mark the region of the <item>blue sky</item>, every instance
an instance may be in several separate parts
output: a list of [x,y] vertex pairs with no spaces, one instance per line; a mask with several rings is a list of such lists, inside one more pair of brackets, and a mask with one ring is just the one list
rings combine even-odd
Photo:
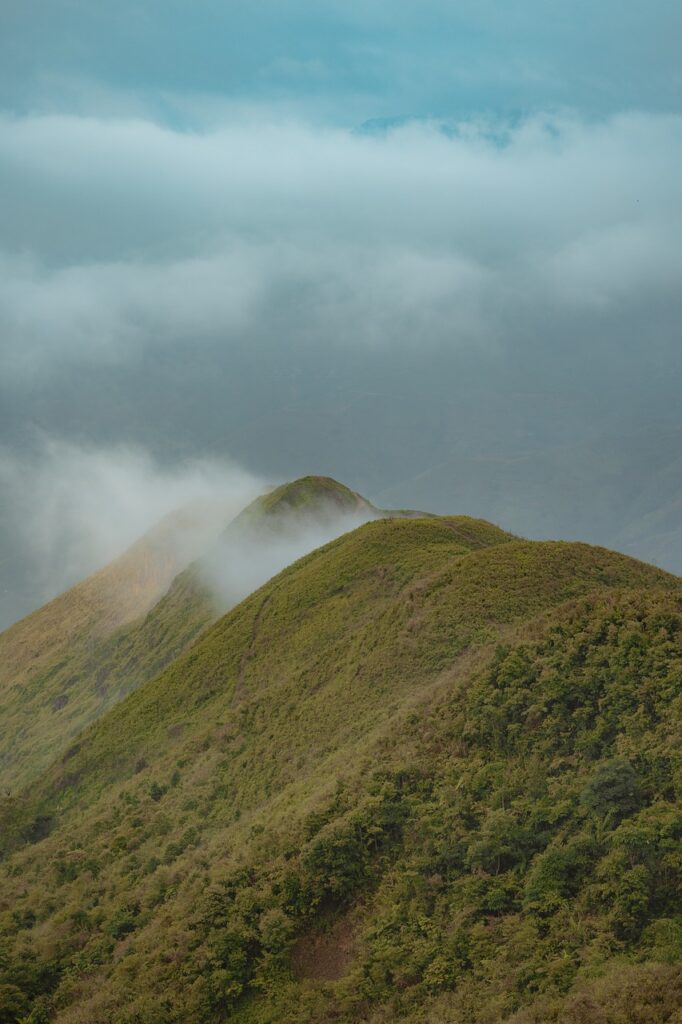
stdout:
[[567,106],[587,116],[602,116],[624,109],[677,111],[682,97],[679,44],[682,33],[682,7],[674,0],[493,0],[322,2],[182,0],[123,0],[114,4],[93,0],[5,0],[0,35],[0,97],[4,108],[23,112],[40,109],[124,108],[126,102],[147,102],[158,117],[173,116],[177,98],[218,97],[242,103],[274,104],[319,120],[349,125],[376,118],[410,116],[461,117],[479,113],[515,115]]

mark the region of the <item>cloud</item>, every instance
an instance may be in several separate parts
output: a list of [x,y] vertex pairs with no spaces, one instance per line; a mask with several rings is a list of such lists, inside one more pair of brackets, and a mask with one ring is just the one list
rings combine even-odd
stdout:
[[226,526],[255,498],[267,489],[266,483],[231,462],[206,459],[164,466],[139,447],[88,448],[56,440],[42,440],[27,459],[0,452],[0,485],[6,494],[10,528],[16,543],[29,552],[37,603],[42,603],[107,564],[148,533],[151,538],[159,525],[163,546],[171,545],[177,572],[196,559],[204,582],[215,596],[217,609],[225,612],[289,564],[318,547],[376,517],[372,511],[340,513],[335,506],[315,508],[314,513],[282,514],[255,532],[248,528],[225,533]]
[[[682,117],[633,113],[590,124],[573,117],[534,117],[521,122],[408,123],[374,136],[258,117],[238,117],[210,130],[179,132],[148,121],[64,117],[3,118],[0,122],[0,146],[7,209],[0,290],[0,365],[5,373],[40,369],[66,358],[121,359],[147,346],[220,337],[228,345],[245,345],[253,335],[276,337],[283,346],[294,336],[318,334],[320,344],[494,344],[536,334],[553,314],[570,330],[570,312],[609,308],[615,317],[629,317],[634,305],[675,303],[682,280],[674,243],[682,224],[682,187],[676,170],[682,156]],[[48,225],[39,214],[49,207]]]
[[5,368],[18,370],[35,369],[37,361],[72,354],[89,358],[119,359],[162,336],[168,341],[217,328],[234,332],[245,324],[262,282],[250,266],[244,246],[240,250],[171,261],[162,264],[130,261],[79,265],[48,270],[31,258],[0,259],[0,323],[4,337]]
[[4,490],[11,534],[30,554],[36,596],[44,601],[109,562],[168,514],[185,507],[197,510],[197,531],[178,532],[178,542],[188,547],[180,553],[180,561],[186,561],[202,552],[221,528],[264,488],[263,482],[227,461],[194,460],[168,467],[160,464],[142,449],[128,446],[105,448],[84,447],[54,440],[43,440],[31,455],[20,458],[8,452],[0,452],[0,485]]
[[317,548],[375,518],[375,514],[368,512],[346,513],[320,508],[316,514],[308,515],[301,514],[279,515],[276,521],[263,527],[257,533],[246,530],[235,533],[227,532],[210,551],[210,555],[199,563],[202,577],[215,596],[220,610],[226,610],[233,606],[287,566]]

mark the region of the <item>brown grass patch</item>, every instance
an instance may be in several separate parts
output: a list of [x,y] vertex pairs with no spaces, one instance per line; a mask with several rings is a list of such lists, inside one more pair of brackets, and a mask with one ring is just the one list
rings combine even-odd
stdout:
[[337,981],[346,974],[354,957],[356,946],[356,921],[348,916],[335,922],[325,930],[301,937],[295,944],[292,954],[292,969],[296,978],[326,981]]

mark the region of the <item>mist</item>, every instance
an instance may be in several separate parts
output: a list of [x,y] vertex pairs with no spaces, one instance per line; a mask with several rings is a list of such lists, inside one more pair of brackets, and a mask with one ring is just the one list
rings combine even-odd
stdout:
[[211,549],[208,557],[199,560],[197,564],[202,578],[213,594],[219,610],[224,611],[235,605],[286,567],[305,555],[346,533],[376,518],[378,514],[370,511],[342,514],[330,507],[317,509],[315,513],[280,513],[271,521],[260,521],[257,528],[228,529]]
[[178,573],[193,561],[221,613],[228,610],[293,561],[377,516],[372,510],[341,514],[334,505],[316,507],[315,512],[279,513],[274,520],[259,521],[258,527],[229,525],[254,499],[274,486],[227,459],[192,459],[176,465],[164,465],[141,447],[84,448],[64,441],[41,438],[27,457],[18,459],[5,452],[0,458],[0,486],[9,499],[5,504],[5,528],[24,557],[36,605],[44,602],[106,565],[141,540],[162,544],[176,563]]
[[37,443],[33,451],[20,459],[6,452],[0,455],[0,486],[3,490],[5,528],[24,557],[36,605],[44,602],[108,563],[174,513],[183,512],[181,521],[170,520],[163,533],[164,544],[170,544],[179,568],[201,555],[239,511],[265,488],[265,483],[235,464],[211,459],[191,460],[173,466],[163,465],[140,447],[84,448],[63,441],[44,439]]

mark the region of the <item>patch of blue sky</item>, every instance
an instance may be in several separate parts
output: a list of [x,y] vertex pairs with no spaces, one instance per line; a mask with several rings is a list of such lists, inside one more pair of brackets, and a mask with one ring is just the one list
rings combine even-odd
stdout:
[[511,119],[546,110],[574,110],[584,118],[602,117],[621,110],[678,111],[682,100],[679,42],[682,32],[682,6],[675,0],[468,0],[365,0],[361,3],[266,0],[121,0],[114,4],[92,0],[7,0],[0,14],[0,107],[20,113],[61,110],[117,114],[140,110],[177,128],[217,116],[221,103],[243,108],[266,107],[311,120],[350,127],[414,118],[457,119],[483,115]]

